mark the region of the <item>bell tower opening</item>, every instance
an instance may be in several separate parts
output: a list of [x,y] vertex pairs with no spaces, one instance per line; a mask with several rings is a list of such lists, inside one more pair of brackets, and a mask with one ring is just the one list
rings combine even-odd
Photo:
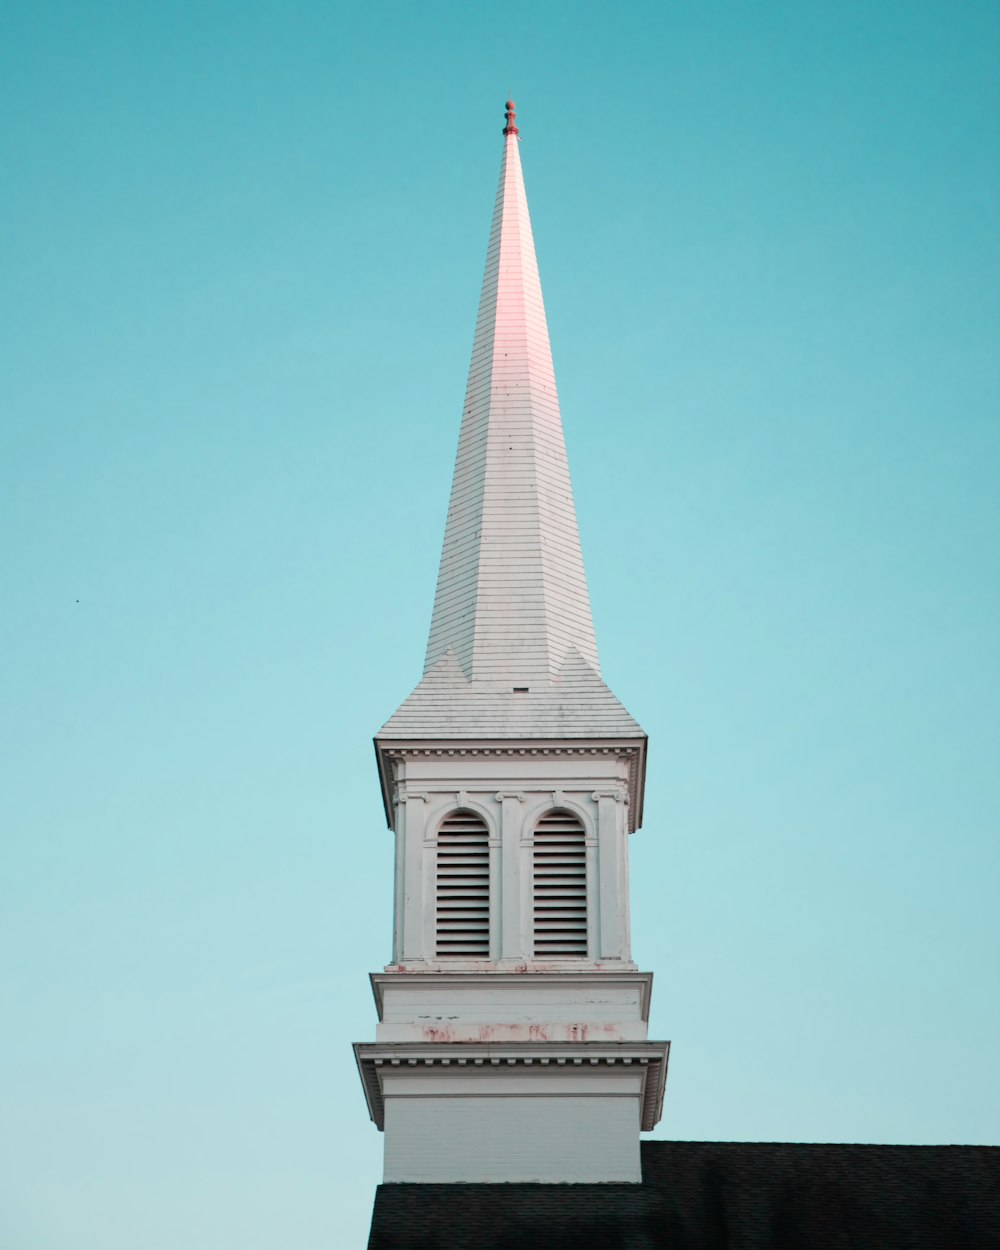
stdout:
[[589,952],[586,835],[583,824],[577,816],[565,811],[555,811],[542,816],[534,828],[532,849],[533,913],[533,953],[536,960],[556,958],[586,958]]
[[490,955],[490,868],[489,831],[482,818],[471,811],[459,811],[447,816],[438,829],[435,866],[435,953],[438,958],[488,959]]

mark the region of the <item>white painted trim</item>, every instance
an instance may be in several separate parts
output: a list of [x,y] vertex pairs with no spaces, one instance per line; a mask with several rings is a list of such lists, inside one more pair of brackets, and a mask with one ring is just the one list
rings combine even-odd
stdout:
[[409,756],[466,757],[560,756],[589,757],[613,755],[622,757],[628,768],[626,828],[630,834],[641,828],[647,751],[647,739],[645,733],[632,738],[602,738],[587,734],[576,738],[513,738],[509,739],[483,738],[443,739],[437,737],[396,739],[377,736],[374,741],[388,827],[395,828],[394,795],[396,787],[392,765],[393,760],[405,761]]
[[585,998],[589,988],[599,989],[608,986],[639,986],[641,1019],[648,1023],[654,974],[635,970],[595,970],[587,967],[548,972],[481,970],[444,971],[430,967],[419,970],[389,970],[368,974],[379,1021],[383,1019],[385,990],[394,986],[411,985],[434,987],[466,987],[471,990],[496,986],[551,986],[554,991],[571,988]]
[[383,1074],[387,1070],[434,1066],[460,1076],[466,1067],[521,1066],[527,1074],[566,1069],[572,1074],[578,1068],[582,1074],[602,1065],[641,1068],[644,1073],[641,1101],[641,1131],[651,1131],[660,1119],[670,1046],[670,1042],[651,1041],[644,1043],[581,1043],[577,1044],[545,1043],[521,1043],[505,1046],[471,1043],[355,1043],[353,1048],[365,1092],[371,1118],[380,1130],[384,1127]]

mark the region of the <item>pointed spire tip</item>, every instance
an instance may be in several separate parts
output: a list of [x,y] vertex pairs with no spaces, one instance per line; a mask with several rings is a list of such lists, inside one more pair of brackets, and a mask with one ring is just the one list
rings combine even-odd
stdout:
[[505,111],[506,124],[503,132],[504,136],[514,135],[519,137],[519,130],[515,123],[516,121],[515,103],[512,99],[508,99],[505,105],[506,113]]

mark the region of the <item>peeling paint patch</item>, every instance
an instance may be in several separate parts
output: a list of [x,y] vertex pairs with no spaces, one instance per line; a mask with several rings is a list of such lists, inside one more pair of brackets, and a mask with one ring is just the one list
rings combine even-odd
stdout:
[[440,1027],[428,1026],[423,1029],[424,1040],[432,1042],[451,1042],[455,1040],[455,1030],[449,1026]]

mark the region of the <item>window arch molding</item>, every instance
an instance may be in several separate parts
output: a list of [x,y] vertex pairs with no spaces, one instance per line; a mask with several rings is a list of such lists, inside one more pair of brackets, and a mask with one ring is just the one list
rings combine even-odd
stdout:
[[561,802],[555,803],[550,795],[525,810],[522,830],[522,842],[530,843],[540,819],[547,814],[564,811],[576,816],[582,823],[588,842],[596,840],[598,831],[596,804],[588,805],[568,796],[561,796]]
[[451,815],[467,811],[479,817],[486,825],[491,843],[499,837],[499,828],[496,814],[479,801],[467,796],[463,804],[457,803],[454,790],[445,795],[440,796],[440,801],[426,803],[427,813],[424,826],[424,840],[436,842],[438,833],[443,823]]

